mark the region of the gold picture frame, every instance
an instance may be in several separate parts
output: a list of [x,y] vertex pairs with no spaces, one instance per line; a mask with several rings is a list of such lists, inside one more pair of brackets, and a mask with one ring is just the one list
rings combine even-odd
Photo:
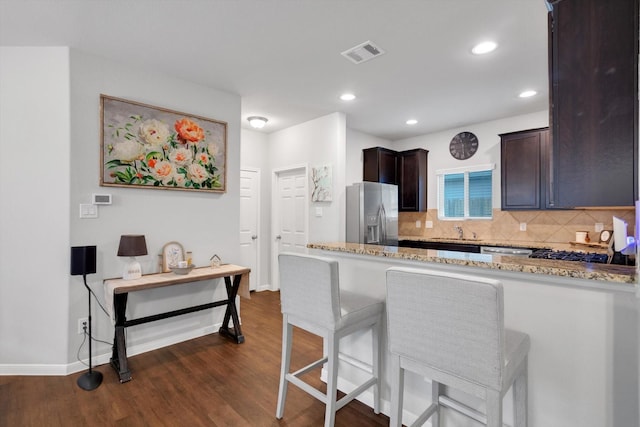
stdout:
[[226,193],[226,169],[227,123],[225,122],[100,94],[101,114],[101,161],[100,186],[107,186],[173,190],[181,190]]

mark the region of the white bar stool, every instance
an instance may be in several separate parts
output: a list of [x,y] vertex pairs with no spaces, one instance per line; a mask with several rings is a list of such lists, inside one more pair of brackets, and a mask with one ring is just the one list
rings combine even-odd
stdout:
[[[514,390],[514,426],[527,427],[527,361],[530,342],[528,334],[504,329],[503,289],[500,282],[475,276],[447,273],[426,269],[392,268],[387,271],[387,309],[389,349],[392,356],[392,387],[390,425],[396,427],[402,426],[404,371],[408,370],[432,379],[432,403],[417,419],[413,426],[421,425],[430,418],[432,427],[438,427],[441,415],[440,407],[446,406],[491,427],[502,427],[502,398],[512,385]],[[460,390],[486,400],[487,412],[483,414],[443,394],[443,386]]]
[[[292,383],[319,400],[326,405],[325,418],[325,427],[334,426],[336,412],[368,388],[373,387],[374,413],[379,414],[380,362],[380,351],[379,340],[384,302],[364,295],[339,290],[338,261],[326,258],[298,254],[284,253],[279,255],[281,310],[283,314],[283,331],[281,371],[276,416],[279,420],[283,417],[288,383]],[[339,339],[362,329],[372,329],[372,355],[371,378],[337,401],[337,386]],[[324,338],[325,345],[323,358],[293,373],[289,373],[292,343],[292,326],[299,327]],[[322,365],[327,362],[327,392],[326,395],[297,377]]]

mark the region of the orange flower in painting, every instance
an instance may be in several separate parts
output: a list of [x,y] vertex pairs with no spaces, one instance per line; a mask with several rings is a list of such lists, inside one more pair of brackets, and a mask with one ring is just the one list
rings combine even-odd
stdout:
[[196,142],[204,139],[204,133],[203,129],[194,122],[184,117],[183,119],[176,121],[174,126],[180,138],[185,141],[192,142]]

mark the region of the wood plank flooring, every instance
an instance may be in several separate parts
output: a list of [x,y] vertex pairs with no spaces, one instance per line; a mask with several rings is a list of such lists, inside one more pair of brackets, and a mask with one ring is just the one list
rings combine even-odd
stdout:
[[[252,300],[241,300],[242,327],[246,340],[244,344],[237,345],[215,334],[145,353],[128,359],[134,380],[120,385],[114,370],[108,364],[96,367],[105,376],[102,385],[94,391],[86,392],[75,384],[80,373],[64,377],[41,376],[0,376],[0,426],[234,426],[323,426],[325,405],[290,384],[283,420],[275,419],[280,364],[282,320],[279,305],[279,292],[252,293]],[[356,400],[337,412],[336,426],[388,426],[389,417],[374,414],[372,409]],[[322,356],[322,339],[295,328],[291,368],[298,369]],[[319,378],[319,371],[314,371],[305,378],[322,389],[324,385]]]

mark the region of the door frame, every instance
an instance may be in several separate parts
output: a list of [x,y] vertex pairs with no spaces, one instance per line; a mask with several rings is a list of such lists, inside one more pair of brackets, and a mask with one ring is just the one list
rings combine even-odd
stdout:
[[262,187],[261,178],[261,172],[260,168],[250,167],[240,167],[240,172],[244,171],[256,173],[257,195],[256,193],[257,201],[257,208],[256,235],[258,236],[257,249],[257,254],[256,271],[253,277],[256,279],[256,287],[255,291],[260,291],[266,289],[265,285],[261,285],[261,263],[262,259],[261,240],[262,239],[261,232],[261,211],[262,213],[261,198]]
[[271,244],[270,248],[271,256],[271,290],[276,291],[280,289],[279,281],[278,258],[279,253],[278,248],[279,243],[277,239],[279,225],[279,207],[277,189],[278,180],[280,175],[287,172],[293,172],[299,170],[303,172],[305,177],[305,192],[304,215],[304,221],[306,244],[309,240],[309,168],[307,163],[301,163],[279,168],[272,170],[271,215]]

